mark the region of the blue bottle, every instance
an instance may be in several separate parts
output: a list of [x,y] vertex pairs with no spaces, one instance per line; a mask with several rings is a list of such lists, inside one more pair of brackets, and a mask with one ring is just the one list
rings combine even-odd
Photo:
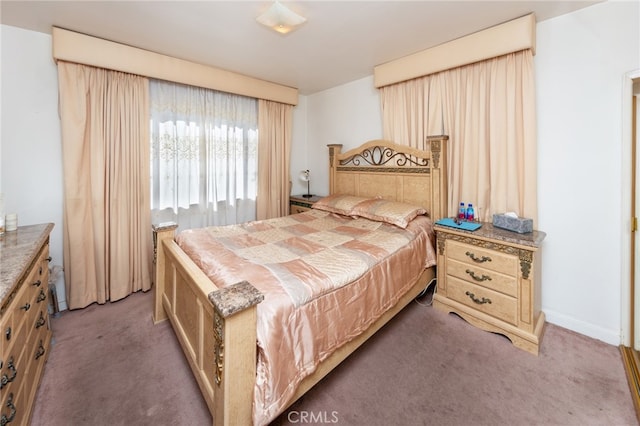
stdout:
[[462,201],[460,204],[458,215],[458,219],[462,219],[461,220],[466,218],[466,212],[465,205]]
[[466,210],[466,220],[469,221],[474,221],[474,211],[472,203],[469,203],[469,204]]

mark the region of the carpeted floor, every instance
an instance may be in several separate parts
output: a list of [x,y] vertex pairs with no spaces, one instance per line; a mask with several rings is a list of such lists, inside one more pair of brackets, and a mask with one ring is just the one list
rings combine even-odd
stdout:
[[[637,425],[637,421],[618,348],[547,323],[539,357],[514,348],[506,338],[476,329],[455,315],[447,315],[417,303],[412,303],[361,348],[275,421],[274,425],[299,424],[390,425]],[[169,323],[151,324],[152,293],[136,293],[121,301],[74,311],[66,311],[51,320],[54,338],[32,418],[32,425],[208,425],[211,419]]]

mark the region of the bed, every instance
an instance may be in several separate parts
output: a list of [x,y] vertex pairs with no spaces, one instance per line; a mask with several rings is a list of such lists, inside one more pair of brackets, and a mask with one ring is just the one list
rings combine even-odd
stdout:
[[[185,231],[175,235],[176,224],[154,224],[154,322],[170,320],[216,425],[231,424],[266,424],[281,413],[355,350],[420,293],[435,277],[435,260],[430,260],[432,223],[447,214],[446,136],[427,137],[423,151],[381,140],[371,141],[342,154],[340,145],[329,145],[329,196],[311,211],[285,217],[236,225]],[[396,214],[390,223],[383,214],[390,205],[420,207],[398,222]],[[327,260],[327,247],[337,257]]]

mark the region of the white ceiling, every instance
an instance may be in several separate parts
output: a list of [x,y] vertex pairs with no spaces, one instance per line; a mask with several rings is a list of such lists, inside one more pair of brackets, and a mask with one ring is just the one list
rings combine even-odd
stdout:
[[599,1],[523,1],[482,1],[282,1],[286,6],[307,18],[307,22],[291,33],[284,36],[257,23],[254,19],[274,2],[270,1],[14,1],[1,0],[0,16],[2,24],[48,33],[56,26],[172,56],[298,88],[301,94],[307,95],[371,75],[375,66],[533,12],[538,22],[594,4]]

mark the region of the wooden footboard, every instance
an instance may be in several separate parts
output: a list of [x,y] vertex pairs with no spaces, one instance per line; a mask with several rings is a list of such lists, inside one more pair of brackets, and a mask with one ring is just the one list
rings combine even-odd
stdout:
[[252,407],[256,368],[256,306],[264,297],[246,281],[220,290],[174,242],[175,224],[154,226],[156,254],[154,323],[169,319],[212,415],[214,425],[247,425],[252,423]]

